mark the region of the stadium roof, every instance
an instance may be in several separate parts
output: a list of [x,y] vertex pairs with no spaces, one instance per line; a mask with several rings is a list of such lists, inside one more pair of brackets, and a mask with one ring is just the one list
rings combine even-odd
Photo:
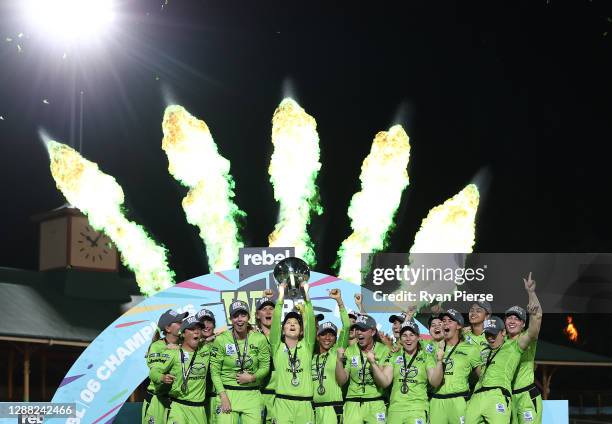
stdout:
[[6,340],[52,344],[85,346],[118,317],[141,300],[134,280],[121,278],[117,273],[108,273],[67,270],[40,272],[0,268],[0,310],[4,318],[0,327],[0,340]]

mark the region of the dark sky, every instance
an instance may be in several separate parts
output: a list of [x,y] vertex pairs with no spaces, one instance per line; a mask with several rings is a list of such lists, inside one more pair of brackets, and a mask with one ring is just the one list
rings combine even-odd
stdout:
[[598,0],[565,2],[558,0],[443,2],[412,1],[399,3],[310,1],[305,2],[169,0],[165,7],[158,1],[122,1],[118,30],[102,52],[71,51],[66,59],[39,34],[26,32],[21,53],[4,38],[17,36],[25,27],[11,0],[0,3],[0,139],[0,171],[2,208],[0,265],[25,268],[37,267],[37,229],[29,216],[57,207],[64,202],[50,175],[47,155],[36,133],[40,126],[64,143],[78,140],[78,120],[71,118],[71,100],[84,90],[83,154],[117,179],[124,189],[129,218],[141,224],[171,252],[170,263],[180,280],[207,273],[206,257],[196,228],[186,223],[180,203],[186,191],[168,173],[162,140],[163,86],[167,86],[177,102],[208,123],[222,155],[231,161],[239,207],[248,213],[243,233],[247,246],[265,245],[278,213],[267,172],[271,151],[271,115],[283,96],[283,87],[290,87],[299,103],[317,119],[323,166],[318,181],[325,214],[313,220],[310,232],[317,246],[318,271],[330,273],[339,244],[350,232],[346,211],[351,196],[359,189],[358,175],[375,133],[399,121],[411,136],[410,185],[404,195],[388,251],[407,251],[427,210],[455,194],[483,170],[491,176],[478,213],[476,251],[487,252],[536,252],[611,251],[612,228],[606,201],[609,196],[609,144],[612,140],[612,3]]

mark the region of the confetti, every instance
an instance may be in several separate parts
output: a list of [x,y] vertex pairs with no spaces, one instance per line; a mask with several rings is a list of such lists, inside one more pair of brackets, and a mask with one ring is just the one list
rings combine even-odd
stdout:
[[6,37],[6,42],[11,42],[14,40],[12,38],[8,37]]
[[49,103],[48,99],[43,99],[42,103],[43,102],[45,104],[49,104]]
[[4,121],[5,119],[1,114],[0,116],[0,120]]
[[23,33],[19,33],[18,36],[18,38],[22,38],[23,37]]
[[62,59],[66,59],[67,57],[67,53],[63,53]]
[[17,46],[19,54],[20,52],[21,54],[22,49],[21,45],[18,44]]

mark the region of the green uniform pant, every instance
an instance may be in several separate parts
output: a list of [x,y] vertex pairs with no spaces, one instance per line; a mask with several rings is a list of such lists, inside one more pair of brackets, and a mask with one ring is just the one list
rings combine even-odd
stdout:
[[314,413],[311,401],[303,401],[283,399],[276,396],[274,402],[272,422],[278,424],[314,424]]
[[342,407],[341,402],[339,406],[325,406],[315,407],[315,422],[318,424],[342,424]]
[[386,424],[386,409],[384,401],[380,400],[363,402],[356,402],[347,400],[344,405],[343,420],[344,424]]
[[211,395],[207,394],[205,401],[205,411],[208,423],[209,424],[217,424],[217,409],[221,403],[217,395]]
[[543,407],[541,395],[537,395],[534,399],[532,399],[529,392],[524,392],[512,396],[512,424],[542,424],[542,419]]
[[467,402],[463,396],[456,397],[445,399],[432,398],[429,403],[430,421],[431,424],[463,424],[465,421]]
[[511,406],[499,389],[477,393],[473,395],[468,403],[465,422],[471,424],[509,424],[511,420]]
[[428,411],[424,409],[425,410],[417,410],[409,411],[394,409],[393,406],[390,406],[388,411],[387,424],[429,424],[428,417]]
[[161,403],[157,396],[153,396],[150,402],[145,401],[143,402],[142,417],[142,424],[166,424],[167,415],[167,402]]
[[259,390],[225,390],[231,404],[232,412],[228,413],[222,413],[218,407],[216,417],[216,424],[261,424],[264,408],[263,398]]
[[207,424],[207,422],[204,405],[200,406],[190,406],[181,404],[177,402],[172,402],[168,415],[167,424]]
[[265,414],[266,418],[265,423],[270,424],[272,421],[273,407],[275,398],[275,394],[268,393],[266,394],[262,394],[263,399],[265,408]]

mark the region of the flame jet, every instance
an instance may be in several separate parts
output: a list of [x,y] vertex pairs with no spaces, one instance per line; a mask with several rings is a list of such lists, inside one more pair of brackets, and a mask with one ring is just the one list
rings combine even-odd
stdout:
[[475,220],[480,196],[476,184],[469,184],[464,189],[442,204],[431,209],[426,218],[422,221],[421,226],[415,237],[410,253],[471,253],[475,242]]
[[239,236],[238,218],[246,215],[233,201],[235,184],[230,174],[230,162],[218,153],[218,149],[205,122],[194,117],[181,106],[171,105],[165,109],[162,127],[164,135],[161,148],[166,152],[169,162],[169,173],[190,190],[182,203],[188,222],[199,228],[200,236],[204,242],[210,270],[214,272],[236,268],[238,260],[239,249],[243,244]]
[[272,140],[274,148],[269,168],[270,179],[274,190],[274,197],[280,204],[279,216],[274,230],[269,236],[269,246],[274,247],[294,246],[297,257],[301,258],[311,266],[315,265],[316,260],[312,242],[306,229],[313,211],[319,215],[324,211],[318,201],[318,191],[315,181],[321,167],[319,141],[315,119],[304,111],[296,101],[286,97],[279,105],[273,115]]
[[338,253],[339,272],[338,277],[357,284],[361,284],[361,259],[360,254],[379,251],[385,248],[387,235],[393,227],[393,218],[400,203],[402,194],[409,183],[407,169],[410,153],[410,147],[408,135],[400,125],[394,125],[388,132],[382,131],[376,134],[369,154],[363,162],[361,169],[361,190],[352,197],[348,211],[353,232],[348,238],[343,241]]
[[50,157],[50,166],[52,175],[58,188],[69,202],[87,215],[89,222],[96,230],[104,232],[116,245],[124,264],[135,273],[136,279],[142,293],[149,296],[173,285],[174,273],[169,268],[165,249],[154,242],[140,225],[130,221],[123,214],[121,205],[124,201],[124,194],[122,189],[112,176],[102,173],[96,164],[83,158],[78,152],[64,144],[49,140],[46,144]]

